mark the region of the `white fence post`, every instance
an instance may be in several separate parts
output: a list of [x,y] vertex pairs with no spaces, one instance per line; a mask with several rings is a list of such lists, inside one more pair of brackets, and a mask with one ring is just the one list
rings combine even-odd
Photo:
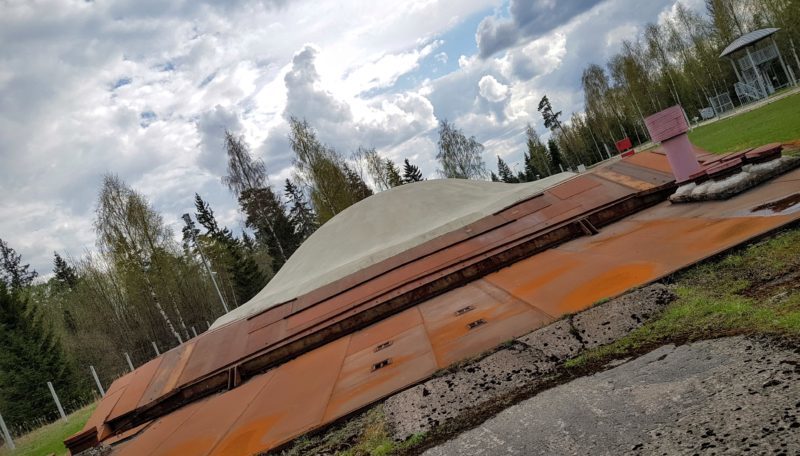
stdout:
[[61,417],[65,422],[69,422],[63,408],[56,393],[52,383],[49,380],[47,383],[49,389],[56,404]]
[[3,419],[0,413],[0,431],[2,431],[2,435],[7,447],[11,450],[15,449],[14,443]]
[[95,381],[99,391],[102,397],[106,396],[105,395],[105,391],[94,368],[91,364],[90,366],[90,370]]
[[194,335],[195,338],[196,336],[197,338],[198,334],[194,327],[192,325],[191,329]]
[[160,353],[157,345],[155,341],[151,341],[151,342],[156,354],[156,356],[160,356]]
[[135,370],[133,364],[129,355],[126,351],[124,354],[124,355],[131,371],[132,372]]

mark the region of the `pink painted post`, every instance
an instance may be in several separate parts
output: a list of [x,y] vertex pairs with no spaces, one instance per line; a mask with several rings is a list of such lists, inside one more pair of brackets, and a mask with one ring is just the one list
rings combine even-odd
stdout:
[[688,126],[684,112],[680,105],[676,105],[653,115],[645,119],[645,123],[653,141],[660,142],[665,151],[677,183],[687,181],[691,175],[698,173],[702,170],[687,136]]

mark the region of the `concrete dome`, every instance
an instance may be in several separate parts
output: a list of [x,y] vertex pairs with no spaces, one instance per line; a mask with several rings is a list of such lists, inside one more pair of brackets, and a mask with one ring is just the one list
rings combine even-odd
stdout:
[[573,176],[573,173],[561,173],[531,183],[515,184],[456,179],[429,180],[401,186],[374,195],[346,209],[327,222],[302,244],[261,292],[249,301],[215,321],[212,329],[241,318],[245,318],[314,290],[446,233],[453,231],[534,195]]

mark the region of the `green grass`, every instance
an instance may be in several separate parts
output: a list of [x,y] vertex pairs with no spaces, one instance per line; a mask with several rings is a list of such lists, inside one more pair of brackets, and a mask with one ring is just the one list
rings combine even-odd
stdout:
[[641,349],[673,341],[690,341],[731,334],[766,334],[800,339],[800,260],[800,229],[794,229],[730,255],[719,261],[698,266],[679,275],[675,282],[678,299],[669,305],[659,317],[611,344],[588,351],[564,364],[573,368],[601,363],[608,359],[624,357]]
[[67,417],[69,422],[65,423],[61,420],[42,427],[14,440],[16,448],[13,452],[4,447],[0,451],[0,456],[42,456],[51,454],[62,455],[69,454],[64,446],[63,440],[81,430],[95,408],[95,403],[74,412]]
[[800,139],[800,94],[796,94],[746,113],[712,123],[695,129],[689,133],[689,139],[695,145],[710,152],[717,153],[732,152],[773,142],[785,142]]

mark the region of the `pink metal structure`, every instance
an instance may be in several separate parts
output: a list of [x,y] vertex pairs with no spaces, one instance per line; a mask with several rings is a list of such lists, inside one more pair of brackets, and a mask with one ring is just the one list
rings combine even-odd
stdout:
[[678,184],[688,180],[694,175],[702,170],[687,135],[688,127],[682,106],[676,105],[646,118],[645,122],[653,142],[661,142],[663,148],[666,152],[668,160]]

